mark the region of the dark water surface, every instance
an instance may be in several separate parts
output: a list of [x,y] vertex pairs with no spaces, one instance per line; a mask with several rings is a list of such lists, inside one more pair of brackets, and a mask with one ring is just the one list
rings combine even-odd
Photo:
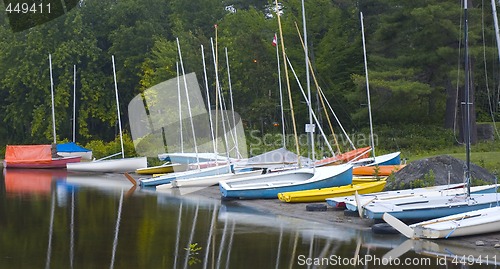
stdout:
[[283,216],[267,214],[246,207],[230,206],[214,199],[198,198],[194,195],[176,196],[135,188],[121,175],[90,175],[72,174],[57,170],[5,170],[0,182],[0,268],[238,268],[436,268],[495,268],[496,256],[500,251],[492,248],[482,249],[468,248],[453,241],[416,241],[406,240],[398,235],[373,235],[370,230],[359,230],[343,225],[329,225]]

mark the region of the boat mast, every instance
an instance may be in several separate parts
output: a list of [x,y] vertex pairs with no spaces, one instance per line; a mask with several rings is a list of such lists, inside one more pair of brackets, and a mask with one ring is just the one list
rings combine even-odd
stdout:
[[73,96],[73,138],[72,136],[74,144],[76,141],[76,120],[76,66],[75,64],[73,70],[74,75],[74,79]]
[[[297,154],[297,158],[298,166],[301,167],[300,153],[298,137],[297,132],[294,112],[293,107],[293,103],[291,93],[291,89],[289,80],[287,64],[284,65],[285,71],[285,75],[287,86],[288,92],[288,96],[290,107],[293,128],[296,147]],[[284,44],[283,33],[282,29],[279,9],[278,4],[278,0],[275,0],[275,5],[279,28],[281,44],[282,54],[284,61],[286,61],[286,56]]]
[[177,88],[178,96],[179,116],[179,128],[181,148],[181,153],[184,153],[183,140],[183,133],[182,114],[182,106],[181,97],[180,82],[179,63],[177,62],[176,61],[177,80]]
[[[217,46],[214,47],[213,40],[211,37],[211,43],[212,53],[214,57],[215,72],[216,84],[216,96],[220,110],[221,116],[221,121],[223,129],[223,134],[226,150],[226,155],[229,161],[229,147],[227,137],[227,133],[225,123],[226,118],[224,116],[224,107],[223,100],[221,95],[222,95],[219,78],[218,73],[217,50],[216,52]],[[216,116],[218,114],[216,109]],[[216,129],[216,133],[217,135],[217,131]]]
[[122,158],[124,158],[124,149],[123,138],[121,120],[120,111],[119,107],[119,103],[118,92],[116,75],[115,62],[114,55],[112,55],[113,74],[114,78],[115,91],[117,110],[118,121],[120,137],[121,146],[121,150]]
[[[206,66],[204,50],[204,46],[202,45],[201,44],[202,59],[204,71],[204,77],[206,92],[207,104],[207,108],[209,116],[209,119],[211,134],[212,141],[214,154],[217,154],[216,149],[214,131],[213,124],[211,107],[210,94],[209,90],[207,74],[206,70]],[[218,165],[218,162],[216,162],[216,165]]]
[[470,104],[471,106],[470,97],[469,81],[470,77],[469,70],[468,32],[468,0],[464,0],[464,19],[465,23],[464,28],[465,64],[465,125],[465,131],[466,153],[466,165],[465,178],[467,185],[467,194],[469,197],[470,193],[471,182],[470,175],[470,146],[471,142],[470,119]]
[[197,168],[200,169],[200,167],[198,151],[195,132],[194,125],[190,103],[189,93],[188,90],[186,77],[182,57],[179,40],[177,37],[176,40],[178,51],[181,68],[186,96],[188,109],[188,112],[190,120],[193,138],[193,140],[195,151],[197,163]]
[[315,127],[312,114],[313,113],[310,84],[309,61],[308,63],[309,58],[308,53],[307,30],[306,24],[305,7],[304,0],[302,0],[302,12],[304,39],[304,53],[305,57],[306,75],[306,84],[307,92],[309,103],[309,123],[306,127],[306,132],[310,133],[309,134],[312,154],[311,153],[313,164],[315,163],[315,152],[314,137]]
[[[496,7],[495,0],[491,0],[492,10],[494,23],[495,33],[497,45],[497,48],[499,60],[500,63],[500,32],[498,23],[497,12]],[[499,4],[500,2],[500,0],[499,0]]]
[[362,35],[363,50],[364,58],[364,62],[365,70],[366,84],[368,111],[369,115],[370,135],[370,139],[372,151],[373,158],[375,158],[375,147],[373,129],[372,117],[371,108],[371,100],[369,86],[369,81],[367,63],[366,47],[365,40],[364,26],[363,19],[363,14],[361,11],[360,14],[361,25]]
[[277,34],[275,33],[274,37],[276,42],[275,44],[276,50],[277,63],[278,75],[278,82],[280,101],[281,118],[282,132],[282,136],[283,148],[286,148],[285,126],[284,120],[284,116],[283,99],[282,88],[281,73],[280,68],[279,51]]
[[227,69],[228,81],[229,88],[230,100],[232,116],[234,135],[236,150],[236,155],[238,159],[242,157],[239,151],[239,147],[236,124],[235,117],[234,104],[233,99],[232,86],[230,73],[230,69],[228,57],[227,47],[225,47],[225,53]]
[[56,144],[56,130],[55,117],[54,98],[54,85],[52,73],[52,65],[51,54],[49,54],[49,61],[50,77],[51,95],[51,102],[52,106],[51,107],[52,113],[52,117],[53,135],[53,143]]

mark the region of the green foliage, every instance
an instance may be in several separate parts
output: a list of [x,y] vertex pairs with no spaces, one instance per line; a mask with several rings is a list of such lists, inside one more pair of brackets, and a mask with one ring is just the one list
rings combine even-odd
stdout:
[[[95,159],[98,159],[106,157],[116,153],[121,152],[120,136],[117,136],[113,141],[109,142],[105,142],[101,140],[95,140],[91,141],[85,145],[85,147],[91,149]],[[125,153],[125,157],[132,157],[136,156],[133,142],[130,136],[126,132],[123,136],[124,149]],[[121,157],[121,153],[119,156]]]
[[193,265],[200,263],[202,261],[196,256],[198,255],[200,250],[202,250],[202,247],[200,247],[199,248],[198,243],[191,243],[193,244],[189,244],[189,247],[184,249],[188,251],[188,263],[190,266]]

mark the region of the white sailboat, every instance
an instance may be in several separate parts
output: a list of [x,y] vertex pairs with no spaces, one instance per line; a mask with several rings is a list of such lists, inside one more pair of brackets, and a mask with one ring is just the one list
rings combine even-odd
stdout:
[[413,239],[423,238],[428,239],[432,239],[456,237],[474,235],[486,233],[499,232],[500,230],[500,208],[498,205],[493,207],[481,209],[430,220],[414,224],[408,226],[404,223],[387,212],[384,214],[383,219],[393,227],[407,237]]
[[401,165],[400,152],[396,152],[383,155],[377,157],[375,153],[375,148],[372,117],[371,108],[371,99],[370,94],[368,72],[367,61],[365,40],[363,18],[363,14],[364,13],[360,12],[360,16],[362,35],[363,46],[364,60],[365,71],[366,83],[367,99],[369,119],[370,131],[370,138],[372,154],[372,157],[360,159],[353,162],[352,163],[353,166],[364,166],[387,165]]
[[[115,65],[114,54],[112,58],[114,81],[118,121],[120,136],[121,148],[121,152],[101,159],[88,162],[70,163],[66,166],[68,171],[83,172],[106,172],[117,173],[134,171],[138,169],[147,167],[147,158],[145,157],[125,158],[124,151],[123,138],[119,105],[119,101],[118,90],[117,86]],[[121,153],[121,159],[108,159],[120,154]]]
[[[467,1],[464,1],[465,37],[464,35],[465,53],[465,82],[464,86],[465,90],[465,131],[466,159],[465,180],[467,184],[467,192],[461,195],[449,197],[422,197],[411,199],[404,201],[398,201],[370,204],[364,207],[365,215],[371,218],[381,218],[385,215],[384,219],[397,226],[397,221],[393,218],[402,219],[417,219],[426,220],[443,217],[455,214],[465,213],[469,211],[478,210],[498,206],[498,198],[497,193],[477,194],[471,194],[470,152],[471,138],[471,126],[470,107],[472,104],[470,98],[470,81],[468,43],[468,32]],[[410,230],[406,229],[405,233],[409,234]]]

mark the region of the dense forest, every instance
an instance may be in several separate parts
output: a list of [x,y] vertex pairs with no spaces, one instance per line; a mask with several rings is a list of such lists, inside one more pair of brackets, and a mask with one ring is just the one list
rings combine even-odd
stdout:
[[[236,113],[242,115],[247,131],[254,129],[264,132],[279,132],[280,112],[276,48],[272,45],[273,35],[279,31],[275,3],[269,1],[211,0],[81,0],[75,8],[50,22],[19,32],[13,32],[6,14],[0,14],[3,23],[0,28],[0,111],[3,121],[0,127],[0,144],[48,143],[52,140],[49,53],[52,59],[55,99],[56,125],[58,140],[70,139],[72,135],[73,87],[73,65],[77,67],[76,87],[78,100],[76,104],[77,141],[83,144],[93,140],[111,141],[118,134],[111,55],[115,57],[123,125],[127,128],[127,105],[133,97],[152,86],[177,75],[176,66],[178,59],[176,37],[181,45],[186,72],[196,72],[202,86],[203,69],[200,45],[204,45],[207,62],[210,58],[211,39],[217,42],[220,74],[227,74],[224,51],[227,47]],[[463,58],[464,14],[462,1],[439,0],[414,1],[376,0],[355,1],[337,0],[305,1],[308,47],[315,77],[345,128],[355,131],[368,127],[366,91],[360,12],[363,13],[372,108],[374,125],[398,126],[406,124],[452,128],[459,123],[457,110],[464,84]],[[476,121],[499,120],[499,61],[491,2],[469,0],[469,40]],[[301,1],[291,0],[278,3],[283,35],[286,52],[303,86],[305,82],[304,52],[297,29],[303,30]],[[291,75],[290,84],[298,130],[301,134],[308,119],[306,106],[296,82]],[[210,86],[215,83],[213,63],[207,67]],[[287,129],[291,131],[289,105],[285,103]],[[222,88],[227,93],[228,77],[221,75]],[[321,105],[312,97],[315,109]],[[311,82],[314,96],[317,91]]]

